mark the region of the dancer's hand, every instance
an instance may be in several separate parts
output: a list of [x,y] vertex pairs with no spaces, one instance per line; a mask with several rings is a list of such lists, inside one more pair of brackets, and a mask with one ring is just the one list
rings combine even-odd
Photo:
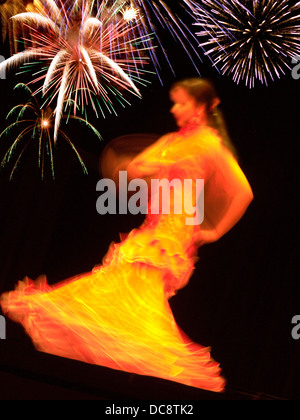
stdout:
[[201,230],[197,233],[194,235],[193,240],[194,245],[198,247],[203,246],[203,245],[215,242],[219,239],[219,236],[216,230],[214,229],[211,229],[207,230]]
[[212,243],[217,241],[219,239],[219,235],[218,235],[216,230],[212,229],[208,230],[201,230],[198,232],[193,236],[193,240],[191,246],[188,248],[187,253],[189,257],[194,257],[197,253],[198,248],[206,244]]

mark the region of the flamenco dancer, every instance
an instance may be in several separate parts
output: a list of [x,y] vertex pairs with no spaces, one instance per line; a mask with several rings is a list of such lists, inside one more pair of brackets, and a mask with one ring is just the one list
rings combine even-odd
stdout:
[[[149,211],[143,224],[129,233],[121,242],[112,244],[101,265],[89,272],[50,287],[45,280],[36,282],[27,279],[19,284],[16,290],[1,295],[1,306],[6,316],[22,324],[38,351],[138,374],[157,377],[215,392],[223,392],[226,386],[219,364],[212,360],[209,349],[191,341],[177,326],[168,301],[180,289],[187,285],[195,267],[199,247],[216,241],[229,231],[243,216],[253,198],[251,187],[222,135],[222,130],[216,128],[219,99],[213,86],[206,80],[196,78],[176,83],[171,89],[170,96],[174,104],[171,110],[179,128],[177,132],[167,134],[132,160],[126,167],[130,178],[179,180],[193,179],[193,187],[190,198],[196,207],[196,179],[203,179],[205,183],[205,219],[201,225],[187,224],[185,210],[180,213],[171,210],[170,214],[153,214]],[[176,188],[172,199],[174,205],[177,193]]]

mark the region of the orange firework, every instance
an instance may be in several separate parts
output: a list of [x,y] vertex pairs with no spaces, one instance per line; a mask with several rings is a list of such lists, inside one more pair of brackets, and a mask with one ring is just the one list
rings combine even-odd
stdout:
[[81,107],[91,103],[95,112],[94,97],[100,96],[109,110],[113,109],[113,103],[116,98],[121,102],[126,102],[121,91],[126,90],[140,97],[140,92],[135,83],[144,83],[141,77],[144,73],[141,68],[148,62],[144,55],[144,51],[150,49],[145,44],[149,37],[136,35],[136,30],[139,24],[138,22],[133,26],[120,14],[118,9],[106,9],[103,4],[94,17],[89,2],[83,0],[78,7],[73,7],[67,11],[63,6],[58,7],[55,2],[49,3],[47,13],[23,13],[13,17],[14,21],[24,25],[29,30],[29,38],[25,40],[30,46],[23,51],[9,58],[0,65],[0,72],[28,61],[38,59],[47,66],[44,74],[32,82],[43,81],[42,93],[49,98],[49,105],[56,99],[54,141],[57,140],[58,131],[63,111],[63,104],[67,99],[75,101],[74,115],[79,105],[79,95]]

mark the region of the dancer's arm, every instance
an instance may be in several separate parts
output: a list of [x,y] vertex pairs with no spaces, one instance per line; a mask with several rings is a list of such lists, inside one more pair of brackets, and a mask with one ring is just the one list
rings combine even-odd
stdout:
[[130,180],[139,178],[146,179],[150,178],[158,172],[159,168],[157,162],[152,162],[145,163],[128,158],[121,161],[115,168],[113,174],[113,179],[117,181],[120,171],[127,171],[127,175]]
[[222,172],[222,178],[224,181],[224,189],[228,198],[228,205],[224,214],[220,221],[211,229],[200,230],[195,236],[194,241],[198,246],[217,241],[235,226],[240,220],[245,213],[247,209],[254,197],[252,190],[246,177],[237,162],[227,150],[223,150],[218,160],[220,167],[215,170]]
[[147,148],[140,154],[128,164],[127,169],[129,179],[140,178],[150,178],[159,172],[162,166],[166,164],[161,161],[161,155],[169,139],[169,135],[165,135],[152,145]]

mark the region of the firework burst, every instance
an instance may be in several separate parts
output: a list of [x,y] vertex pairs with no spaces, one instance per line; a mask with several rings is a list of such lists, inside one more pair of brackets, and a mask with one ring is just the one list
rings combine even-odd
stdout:
[[260,80],[262,84],[268,84],[269,79],[273,81],[285,74],[287,70],[291,70],[291,64],[292,58],[300,56],[300,2],[293,4],[288,0],[242,0],[238,1],[224,0],[204,0],[197,3],[192,2],[197,21],[196,25],[201,26],[201,31],[197,34],[201,39],[200,46],[206,50],[206,55],[211,58],[216,68],[224,75],[231,75],[235,82],[239,83],[243,80],[248,87],[254,87],[256,80]]
[[90,2],[83,0],[73,3],[68,8],[61,2],[59,7],[54,1],[47,0],[47,13],[22,13],[12,18],[27,28],[29,33],[26,45],[31,44],[25,50],[11,57],[0,65],[2,71],[27,62],[26,71],[32,71],[32,61],[37,60],[45,64],[45,71],[37,78],[33,79],[30,83],[43,82],[42,91],[50,106],[55,100],[55,121],[54,140],[56,141],[64,104],[67,99],[73,99],[75,116],[79,103],[83,112],[87,104],[92,104],[94,111],[97,112],[95,102],[96,98],[100,97],[110,112],[114,109],[112,101],[116,99],[121,103],[127,102],[121,92],[127,91],[140,97],[140,92],[136,84],[143,83],[144,67],[148,62],[145,52],[151,48],[146,43],[150,40],[148,35],[140,36],[138,32],[139,21],[133,25],[123,18],[120,7],[107,8],[107,1],[103,1],[98,9],[96,16],[93,16],[93,8]]
[[[42,180],[44,177],[45,166],[47,157],[49,158],[52,177],[55,178],[54,167],[54,152],[55,144],[53,140],[53,132],[54,120],[52,108],[47,107],[43,110],[29,87],[21,83],[16,86],[15,89],[22,89],[26,91],[30,98],[25,104],[20,104],[12,108],[7,117],[7,119],[16,115],[15,121],[8,126],[0,135],[0,138],[9,135],[17,129],[18,133],[2,159],[1,167],[6,167],[16,153],[17,157],[10,174],[11,180],[24,153],[30,144],[34,143],[38,149],[38,164],[41,171]],[[77,149],[65,132],[59,129],[58,136],[65,141],[72,149],[76,155],[80,163],[84,173],[87,173],[87,169]],[[70,115],[62,117],[67,120],[72,119],[84,124],[97,138],[101,139],[100,133],[89,123],[84,119],[77,116]]]

